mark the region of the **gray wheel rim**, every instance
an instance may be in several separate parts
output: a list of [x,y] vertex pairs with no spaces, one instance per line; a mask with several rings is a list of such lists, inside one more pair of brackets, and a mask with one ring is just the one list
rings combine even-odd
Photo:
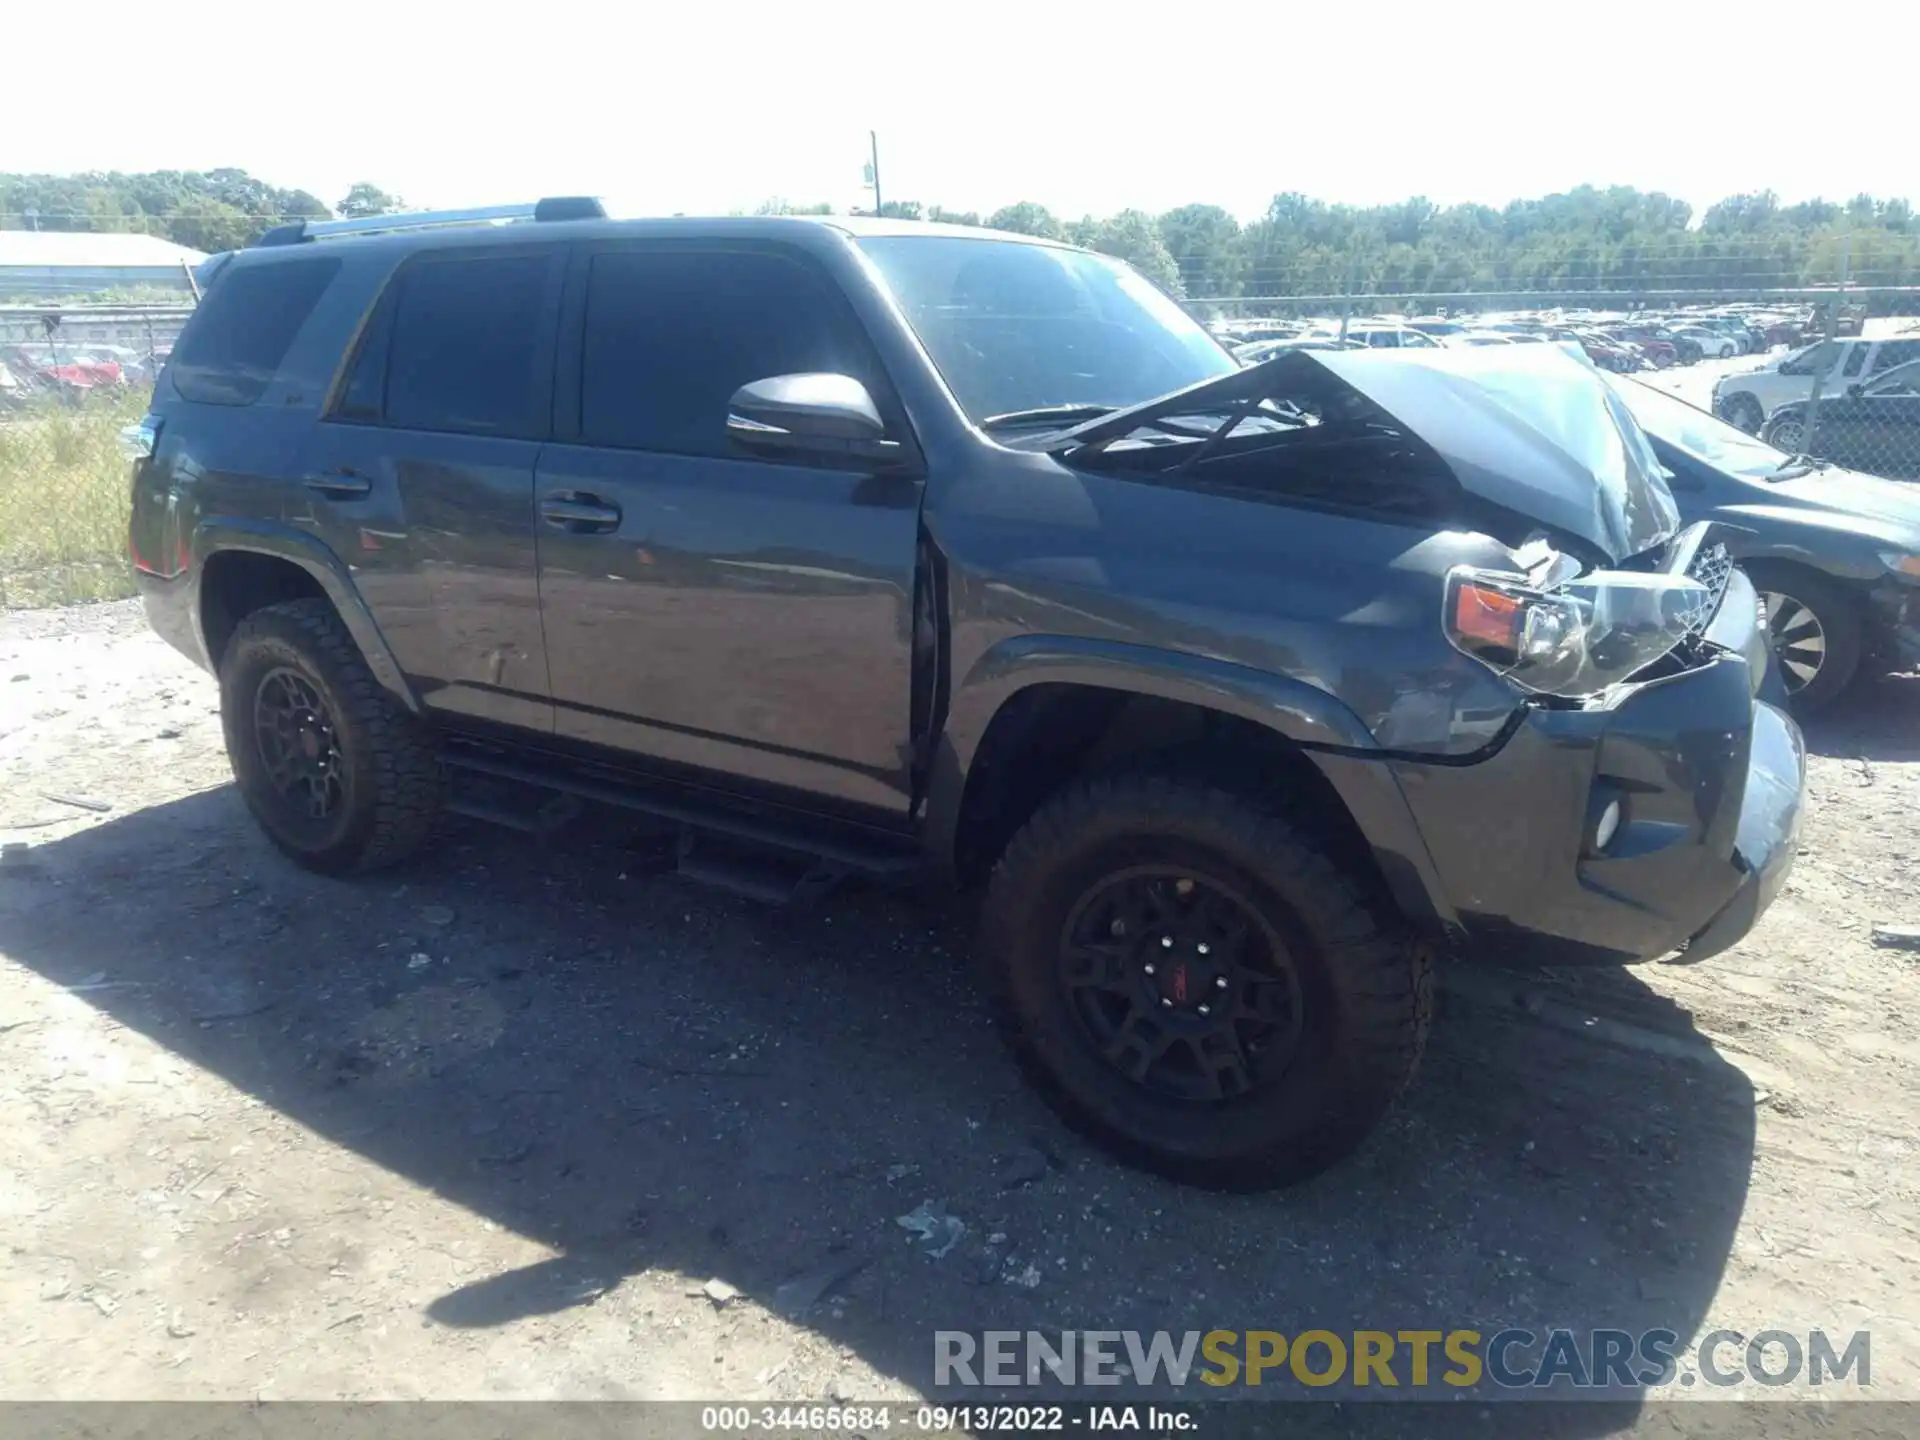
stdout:
[[1772,442],[1778,448],[1797,454],[1803,439],[1803,427],[1801,422],[1796,419],[1787,419],[1778,423],[1774,428]]
[[1797,599],[1782,592],[1762,592],[1770,634],[1788,694],[1797,694],[1813,682],[1823,668],[1826,657],[1827,640],[1824,628],[1815,612]]

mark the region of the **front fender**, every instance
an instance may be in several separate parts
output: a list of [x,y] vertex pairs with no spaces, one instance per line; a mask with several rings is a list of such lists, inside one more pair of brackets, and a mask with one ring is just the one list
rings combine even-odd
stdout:
[[1109,640],[1040,635],[1009,638],[991,647],[955,685],[929,777],[923,835],[933,861],[951,870],[967,781],[980,745],[999,710],[1021,691],[1039,684],[1078,685],[1186,703],[1250,721],[1287,738],[1314,762],[1340,796],[1371,848],[1396,901],[1415,924],[1449,929],[1456,921],[1441,889],[1437,872],[1383,751],[1358,716],[1337,698],[1303,681],[1197,655]]
[[[203,577],[205,561],[218,552],[239,550],[273,556],[298,566],[314,578],[345,623],[377,681],[412,711],[419,714],[420,706],[343,560],[313,534],[284,523],[229,516],[204,517],[194,530],[191,543],[194,575]],[[194,621],[203,654],[208,653],[199,604],[194,605]]]

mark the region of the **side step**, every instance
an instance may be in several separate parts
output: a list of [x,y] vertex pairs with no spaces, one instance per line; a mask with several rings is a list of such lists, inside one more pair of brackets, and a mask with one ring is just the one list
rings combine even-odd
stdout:
[[[881,837],[869,844],[843,835],[819,835],[767,815],[749,815],[703,803],[681,791],[671,794],[559,770],[551,770],[456,746],[442,753],[442,763],[478,782],[448,802],[449,811],[545,837],[581,813],[583,800],[635,811],[666,821],[677,836],[673,869],[685,879],[772,904],[806,904],[818,899],[846,879],[856,877],[882,882],[906,880],[920,870],[920,856],[905,842],[889,847]],[[528,790],[546,797],[543,803],[526,803]]]
[[808,862],[790,852],[761,851],[755,854],[745,846],[720,844],[689,831],[682,835],[676,872],[681,878],[754,900],[780,906],[806,906],[821,899],[846,878],[848,872],[821,860]]

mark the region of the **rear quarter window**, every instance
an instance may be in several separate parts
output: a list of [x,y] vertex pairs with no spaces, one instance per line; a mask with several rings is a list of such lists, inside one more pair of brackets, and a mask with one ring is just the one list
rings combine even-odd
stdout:
[[264,393],[296,336],[340,268],[338,258],[312,258],[229,268],[219,275],[176,344],[167,369],[176,393],[190,402],[235,406],[251,405]]

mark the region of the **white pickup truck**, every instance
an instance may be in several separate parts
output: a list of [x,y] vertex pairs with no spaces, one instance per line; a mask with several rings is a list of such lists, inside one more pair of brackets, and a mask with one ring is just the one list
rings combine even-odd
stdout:
[[1842,396],[1849,385],[1862,382],[1920,356],[1920,334],[1883,339],[1847,338],[1824,340],[1783,355],[1754,370],[1724,376],[1713,386],[1713,413],[1754,435],[1781,405],[1809,399],[1818,378],[1822,397]]

